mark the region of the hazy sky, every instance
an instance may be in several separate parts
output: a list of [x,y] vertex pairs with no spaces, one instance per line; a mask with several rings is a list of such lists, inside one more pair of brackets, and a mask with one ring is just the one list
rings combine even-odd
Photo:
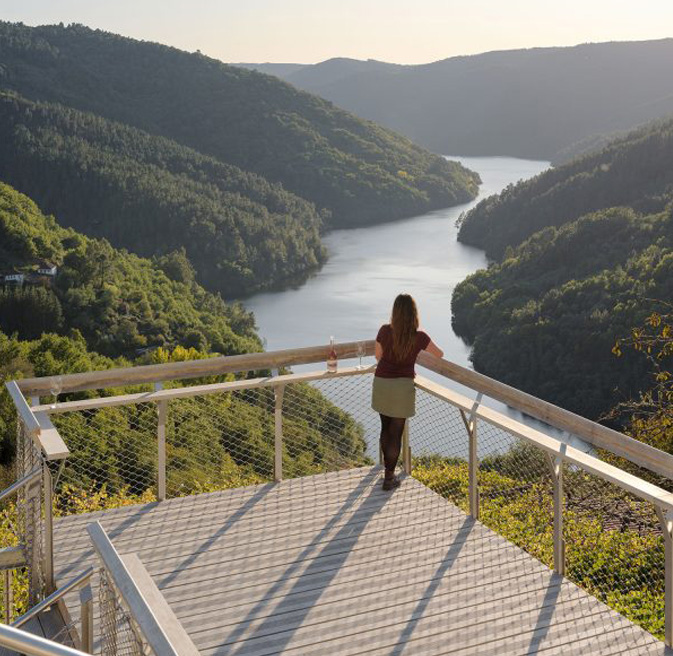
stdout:
[[230,62],[291,62],[312,63],[336,56],[371,58],[400,63],[422,63],[457,55],[500,49],[560,45],[617,40],[639,40],[673,37],[673,0],[371,0],[0,0],[0,19],[23,22],[29,25],[76,22],[137,38],[165,43],[190,51],[199,49],[205,54]]

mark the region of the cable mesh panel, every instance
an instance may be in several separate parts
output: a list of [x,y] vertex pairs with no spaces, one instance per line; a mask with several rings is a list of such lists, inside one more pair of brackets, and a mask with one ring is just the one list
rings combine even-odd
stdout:
[[325,378],[308,384],[290,385],[286,386],[283,397],[283,471],[286,478],[343,470],[374,463],[373,456],[378,449],[379,419],[370,407],[371,397],[371,375],[334,378]]
[[[38,603],[44,596],[45,584],[44,561],[44,523],[42,511],[43,487],[43,477],[40,476],[29,484],[21,488],[17,494],[16,509],[16,531],[19,544],[24,551],[28,574],[28,607]],[[41,470],[43,466],[43,456],[22,422],[19,418],[17,430],[17,449],[16,468],[18,480],[37,469]]]
[[653,505],[634,496],[615,485],[566,463],[564,470],[565,507],[564,516],[564,538],[566,550],[566,576],[571,580],[606,604],[660,638],[664,637],[664,602],[665,580],[664,540]]
[[418,388],[416,394],[416,416],[409,421],[409,440],[412,452],[413,476],[418,480],[466,512],[468,508],[468,439],[467,428],[459,410],[446,402]]
[[479,464],[480,519],[485,525],[523,549],[549,567],[553,567],[553,521],[554,515],[552,470],[551,461],[544,451],[530,443],[482,421],[477,421],[477,437]]
[[268,387],[235,392],[219,393],[169,401],[167,408],[166,447],[167,469],[167,496],[172,497],[267,482],[273,479],[274,435],[274,391]]
[[212,393],[151,403],[54,413],[52,419],[71,452],[62,470],[58,464],[52,466],[57,502],[57,512],[62,515],[110,508],[131,503],[145,503],[156,499],[159,485],[160,442],[159,417],[163,417],[163,428],[166,494],[168,498],[274,481],[274,464],[277,403],[282,412],[282,449],[283,479],[371,464],[378,449],[379,420],[370,408],[371,375],[320,380],[312,384],[301,383]]
[[148,656],[154,653],[142,640],[130,614],[126,609],[114,585],[107,572],[103,567],[100,571],[99,594],[100,616],[100,656]]
[[[607,605],[661,639],[664,634],[664,598],[665,580],[664,541],[654,507],[609,482],[567,463],[562,466],[563,491],[563,525],[566,577]],[[552,460],[542,449],[499,428],[477,419],[479,518],[483,524],[533,556],[551,569],[554,565],[554,484]],[[469,434],[460,412],[447,403],[421,390],[417,390],[417,415],[411,421],[410,443],[413,455],[413,476],[468,513],[468,462]]]
[[76,640],[79,626],[77,621],[71,619],[68,623],[64,624],[54,635],[50,635],[48,639],[52,642],[67,646],[77,650],[79,646]]
[[62,468],[58,462],[51,465],[58,513],[64,515],[93,511],[126,504],[151,501],[155,499],[157,474],[157,411],[155,403],[142,403],[133,405],[83,410],[51,415],[51,419],[71,452]]

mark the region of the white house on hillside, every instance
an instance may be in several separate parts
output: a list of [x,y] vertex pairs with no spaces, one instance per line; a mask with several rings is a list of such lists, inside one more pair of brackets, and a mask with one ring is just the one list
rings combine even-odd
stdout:
[[13,272],[14,273],[4,274],[4,283],[11,283],[19,285],[23,285],[25,278],[25,274]]
[[55,277],[57,274],[57,266],[49,262],[42,261],[38,264],[37,273],[43,275]]

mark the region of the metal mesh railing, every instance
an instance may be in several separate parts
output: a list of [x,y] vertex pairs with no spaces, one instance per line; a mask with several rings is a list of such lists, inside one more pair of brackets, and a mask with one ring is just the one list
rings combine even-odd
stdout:
[[285,388],[283,403],[283,440],[284,444],[283,465],[284,475],[289,478],[311,474],[337,471],[373,463],[378,451],[379,419],[370,409],[371,375],[351,376],[353,377],[319,380],[310,384],[290,385]]
[[[308,383],[278,381],[272,385],[209,393],[199,392],[193,396],[125,406],[72,411],[52,416],[71,453],[62,472],[53,470],[60,513],[82,512],[161,498],[162,480],[166,498],[269,482],[278,477],[277,465],[280,458],[283,479],[364,466],[378,461],[379,419],[370,408],[371,374],[322,378]],[[664,546],[654,508],[618,488],[573,466],[563,466],[563,528],[566,575],[580,587],[661,638],[664,620]],[[479,518],[481,522],[549,567],[558,566],[558,548],[555,557],[554,504],[555,469],[546,452],[531,443],[477,418],[476,441]],[[410,440],[415,478],[465,511],[474,509],[474,493],[470,501],[469,408],[460,409],[420,388],[417,392],[417,413],[410,423]],[[282,432],[280,454],[275,450]]]
[[172,400],[167,404],[166,453],[166,494],[171,497],[242,486],[273,480],[274,436],[274,394],[272,389],[265,388],[198,396]]
[[416,415],[410,422],[410,440],[413,456],[414,476],[430,488],[466,512],[468,511],[468,443],[465,423],[458,409],[430,394],[417,389],[416,408]]
[[68,621],[64,623],[58,631],[52,635],[49,636],[49,640],[54,643],[57,643],[75,649],[81,648],[78,637],[78,622],[68,617]]
[[564,465],[565,508],[564,513],[564,538],[566,550],[566,576],[600,600],[659,637],[664,635],[664,608],[665,574],[664,541],[654,507],[611,483],[570,465]]
[[545,452],[532,444],[484,422],[478,422],[477,429],[479,472],[480,520],[487,526],[516,544],[549,567],[554,567],[553,550],[553,488],[551,463]]
[[[52,466],[58,514],[71,514],[249,485],[273,481],[275,474],[276,415],[277,401],[282,413],[282,477],[289,478],[372,464],[378,453],[379,420],[369,407],[371,374],[317,381],[216,392],[149,403],[54,413],[51,418],[71,452],[63,467],[57,463]],[[163,478],[166,490],[161,491]]]
[[134,405],[92,409],[53,415],[52,419],[67,445],[70,453],[62,468],[59,462],[51,464],[54,481],[58,512],[67,514],[90,511],[134,501],[151,501],[156,486],[157,468],[157,415],[155,403],[141,403]]
[[[40,476],[19,490],[16,501],[16,532],[18,543],[22,548],[27,565],[28,585],[28,594],[27,605],[31,606],[40,601],[44,594],[45,586],[44,557],[44,527],[42,502],[43,498],[43,478]],[[17,480],[36,470],[41,470],[43,466],[43,456],[26,429],[22,421],[18,419],[17,436],[17,451],[16,464]]]
[[[664,635],[664,598],[665,582],[664,541],[654,507],[613,484],[586,472],[576,465],[565,463],[562,468],[563,492],[563,539],[565,546],[565,576],[604,603],[661,639]],[[554,481],[552,461],[541,448],[482,421],[477,421],[479,516],[481,522],[551,568],[555,567],[554,552]],[[417,416],[411,420],[411,443],[414,454],[414,477],[465,511],[469,512],[468,428],[458,409],[422,390],[417,390]]]
[[142,638],[131,615],[125,606],[115,586],[105,568],[101,568],[99,581],[100,629],[100,656],[149,656],[155,654]]

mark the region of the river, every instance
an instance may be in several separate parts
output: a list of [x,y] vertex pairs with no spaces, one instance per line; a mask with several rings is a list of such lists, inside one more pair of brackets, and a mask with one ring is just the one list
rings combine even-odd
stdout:
[[[509,184],[532,177],[548,168],[550,162],[501,157],[485,157],[481,158],[451,157],[480,174],[482,181],[478,198],[470,203],[399,221],[363,228],[333,231],[324,239],[329,255],[327,263],[304,283],[285,290],[258,294],[243,300],[244,305],[253,312],[267,351],[328,343],[329,337],[333,335],[337,341],[354,341],[374,338],[380,325],[388,321],[392,302],[399,292],[411,293],[417,301],[422,327],[445,352],[445,358],[469,367],[469,348],[451,329],[451,296],[456,285],[470,274],[488,264],[484,252],[457,242],[456,218],[483,198],[499,192]],[[488,403],[512,413],[499,404]]]
[[315,275],[299,286],[281,291],[258,294],[244,300],[245,306],[255,314],[260,335],[265,339],[267,351],[327,343],[332,334],[339,342],[374,338],[379,326],[388,320],[392,303],[398,293],[407,292],[413,295],[418,305],[422,327],[444,351],[446,359],[468,366],[469,347],[451,330],[451,297],[456,284],[475,271],[488,265],[484,252],[457,242],[456,218],[483,198],[499,192],[509,184],[531,177],[548,168],[550,163],[502,157],[474,158],[451,157],[480,174],[482,178],[479,197],[470,203],[399,221],[364,228],[332,231],[324,240],[329,253],[329,260]]

